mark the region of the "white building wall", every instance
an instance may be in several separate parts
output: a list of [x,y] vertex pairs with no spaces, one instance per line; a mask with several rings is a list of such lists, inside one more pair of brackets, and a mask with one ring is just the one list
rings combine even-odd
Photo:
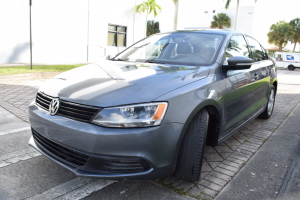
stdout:
[[[124,49],[124,47],[111,47],[107,46],[108,29],[108,24],[122,25],[127,27],[127,47],[145,36],[145,26],[146,28],[145,14],[134,14],[135,6],[144,0],[112,0],[108,1],[98,0],[33,0],[32,12],[33,63],[57,63],[61,64],[68,63],[77,63],[92,62],[99,59],[105,59],[107,55],[114,55]],[[0,63],[30,63],[29,34],[29,0],[0,0],[0,27],[4,30],[0,32]]]
[[[87,62],[87,5],[85,0],[66,0],[62,1],[58,0],[33,0],[32,9],[32,28],[33,50],[33,63],[70,63]],[[29,0],[0,0],[0,24],[3,30],[0,36],[1,49],[0,50],[0,63],[30,63],[29,30]]]
[[135,4],[140,3],[140,0],[126,0],[128,1],[120,0],[112,0],[105,2],[97,0],[90,0],[90,10],[89,41],[89,62],[92,62],[98,59],[104,59],[108,55],[114,55],[119,52],[125,49],[125,47],[117,47],[107,46],[107,42],[108,24],[112,24],[126,26],[127,30],[126,47],[130,46],[136,41],[140,40],[144,37],[145,29],[145,23],[143,15],[135,14],[134,10]]
[[[263,46],[269,46],[267,34],[272,24],[274,24],[282,20],[289,21],[299,16],[299,7],[296,0],[286,0],[281,3],[279,3],[273,0],[259,0],[256,2],[253,0],[240,0],[237,32],[238,31],[250,34],[258,40]],[[234,29],[237,0],[232,0],[228,10],[225,9],[226,0],[179,0],[180,9],[179,10],[179,18],[178,29],[205,28],[210,27],[210,23],[214,14],[212,11],[216,9],[216,13],[225,12],[231,19],[232,25],[230,29]],[[287,48],[292,49],[293,45],[288,45]],[[299,50],[300,45],[297,45],[296,50]],[[208,11],[208,14],[203,12]]]
[[159,21],[160,27],[160,32],[166,32],[173,31],[174,29],[174,18],[175,6],[172,0],[157,0],[157,4],[161,6],[162,8],[162,10],[157,17],[150,16],[149,19],[150,20]]
[[20,60],[25,60],[29,63],[29,10],[28,1],[20,0],[0,0],[0,25],[1,29],[0,34],[0,63],[14,63]]
[[[214,10],[214,6],[210,5],[211,4],[206,4],[206,1],[200,0],[199,1],[193,0],[179,0],[179,11],[178,15],[179,17],[177,27],[178,30],[188,29],[207,28],[210,26],[210,18],[212,18],[212,11]],[[208,11],[208,14],[203,12]]]
[[[181,0],[180,3],[179,20],[178,29],[209,29],[211,25],[211,21],[213,21],[213,16],[219,13],[226,13],[230,17],[231,21],[231,27],[225,29],[235,30],[236,10],[236,2],[234,1],[231,2],[231,6],[226,10],[224,1],[216,0],[211,0],[208,5],[207,0]],[[253,25],[253,21],[254,5],[240,4],[239,15],[239,19],[238,23],[237,30],[245,33],[252,34]]]
[[32,16],[33,60],[36,63],[68,63],[87,62],[87,31],[88,25],[87,17],[88,15],[87,4],[85,0],[43,0],[33,1],[32,10]]

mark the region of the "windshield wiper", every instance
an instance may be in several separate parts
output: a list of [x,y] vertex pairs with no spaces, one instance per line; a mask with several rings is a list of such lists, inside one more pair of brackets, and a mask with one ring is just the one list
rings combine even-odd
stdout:
[[113,61],[126,61],[126,60],[118,58],[116,59],[110,59]]

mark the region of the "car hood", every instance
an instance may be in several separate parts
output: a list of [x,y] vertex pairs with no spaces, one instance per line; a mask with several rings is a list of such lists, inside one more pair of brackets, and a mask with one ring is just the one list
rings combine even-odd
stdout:
[[134,63],[118,61],[104,61],[99,63],[82,66],[63,73],[53,78],[41,87],[39,91],[44,93],[53,97],[58,97],[65,100],[83,104],[104,107],[119,105],[149,102],[166,93],[195,81],[202,79],[208,76],[209,72],[209,68],[204,66],[186,66],[143,63]]

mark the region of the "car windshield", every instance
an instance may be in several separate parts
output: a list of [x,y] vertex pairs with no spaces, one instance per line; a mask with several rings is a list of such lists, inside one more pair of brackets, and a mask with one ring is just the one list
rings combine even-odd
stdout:
[[139,62],[160,63],[167,64],[190,65],[196,66],[201,65],[209,65],[213,61],[217,51],[223,39],[223,35],[217,34],[198,33],[184,32],[176,32],[178,33],[166,34],[159,34],[151,36],[135,44],[111,60],[120,61]]

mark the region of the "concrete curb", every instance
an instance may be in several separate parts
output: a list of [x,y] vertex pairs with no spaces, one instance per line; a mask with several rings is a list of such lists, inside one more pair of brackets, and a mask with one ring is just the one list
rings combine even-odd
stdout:
[[20,74],[8,75],[0,76],[0,80],[24,80],[41,79],[49,79],[63,72],[41,72],[39,73],[30,73]]

